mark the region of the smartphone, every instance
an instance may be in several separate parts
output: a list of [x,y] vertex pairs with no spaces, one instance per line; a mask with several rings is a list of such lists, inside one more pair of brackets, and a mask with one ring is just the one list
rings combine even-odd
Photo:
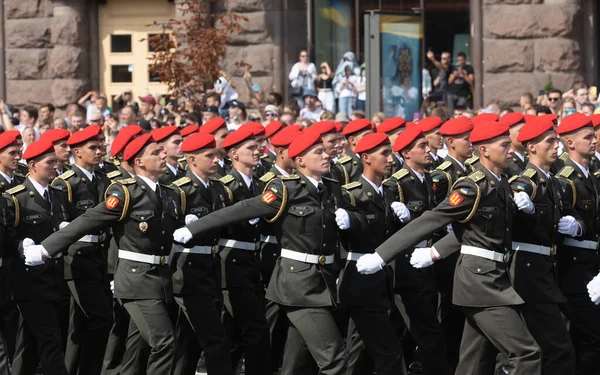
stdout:
[[260,88],[258,84],[254,83],[252,86],[252,89],[253,91],[258,93],[259,91],[260,93]]
[[544,89],[540,89],[539,92],[539,96],[541,96],[545,94],[545,90]]
[[577,111],[574,109],[567,109],[564,111],[564,115],[567,116],[574,114]]
[[592,86],[590,87],[589,88],[589,96],[595,98],[597,97],[597,88],[596,86]]

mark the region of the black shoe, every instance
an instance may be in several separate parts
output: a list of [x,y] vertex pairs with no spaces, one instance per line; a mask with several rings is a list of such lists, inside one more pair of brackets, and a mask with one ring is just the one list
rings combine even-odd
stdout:
[[423,367],[421,362],[414,360],[409,364],[408,369],[409,374],[422,374],[423,372]]

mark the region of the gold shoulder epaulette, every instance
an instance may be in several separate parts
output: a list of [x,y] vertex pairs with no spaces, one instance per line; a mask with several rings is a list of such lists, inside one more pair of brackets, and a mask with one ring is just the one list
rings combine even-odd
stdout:
[[219,180],[224,184],[228,184],[235,180],[234,176],[230,175],[227,175],[223,177]]
[[267,172],[262,176],[258,179],[262,182],[266,183],[270,181],[271,180],[276,177],[275,173],[271,172]]
[[435,169],[440,170],[444,171],[452,165],[452,162],[450,161],[445,161]]
[[395,179],[399,180],[404,177],[408,175],[409,173],[409,171],[408,170],[403,168],[404,169],[401,169],[397,172],[392,175],[392,177],[397,178]]
[[485,179],[485,174],[481,171],[476,171],[468,176],[469,179],[476,183],[482,180],[483,179]]
[[130,178],[117,181],[123,185],[129,185],[137,183],[135,178]]
[[558,174],[560,177],[567,178],[567,180],[574,171],[574,168],[571,166],[566,166],[561,169],[561,170]]
[[359,181],[355,181],[348,184],[343,185],[342,187],[347,190],[349,190],[362,186],[362,183]]
[[183,177],[173,182],[173,184],[179,187],[180,187],[187,184],[191,182],[191,178],[187,177]]
[[[28,177],[24,175],[23,174],[18,172],[14,172],[13,175],[14,176],[20,177],[23,178]],[[26,174],[29,175],[29,173]]]
[[178,160],[179,163],[187,161],[186,160],[186,158],[184,157],[180,158]]
[[508,181],[508,183],[512,183],[513,182],[520,176],[517,175],[515,175],[511,177]]
[[336,183],[339,183],[339,181],[335,179],[329,177],[323,176],[322,179],[328,181]]
[[600,177],[600,169],[599,171],[597,171],[593,174],[597,177]]
[[473,156],[465,161],[466,166],[467,165],[471,165],[478,161],[479,159],[480,158],[476,155],[473,155]]
[[299,176],[295,174],[290,174],[292,175],[285,176],[281,176],[280,179],[283,180],[297,180],[301,178]]
[[109,172],[107,175],[107,176],[109,179],[113,179],[117,177],[122,176],[122,173],[118,170],[114,170],[116,171]]
[[20,184],[22,185],[18,185],[10,189],[6,190],[6,193],[10,195],[14,195],[26,189],[24,185]]
[[568,159],[568,154],[567,152],[563,152],[560,156],[559,158],[564,162],[565,161]]
[[60,178],[64,180],[65,180],[71,177],[76,174],[75,173],[72,169],[65,172],[58,176]]
[[214,181],[220,181],[220,179],[216,177],[212,176],[211,177],[210,175],[209,180]]
[[531,179],[532,178],[536,175],[537,171],[533,168],[528,168],[523,174],[523,176],[527,177]]
[[269,155],[268,154],[264,154],[260,156],[260,159],[264,159],[269,157]]
[[336,161],[340,164],[343,164],[353,159],[352,158],[351,156],[345,156],[341,158]]

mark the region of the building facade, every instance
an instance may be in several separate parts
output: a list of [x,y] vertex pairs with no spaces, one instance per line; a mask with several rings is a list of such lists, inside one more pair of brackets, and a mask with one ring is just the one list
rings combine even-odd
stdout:
[[[592,0],[262,0],[217,0],[213,6],[215,12],[232,11],[246,16],[245,31],[233,38],[223,62],[223,70],[229,74],[243,99],[246,94],[242,77],[245,68],[238,68],[234,62],[243,61],[250,65],[254,81],[264,92],[275,91],[287,94],[289,90],[288,74],[301,49],[308,49],[316,65],[325,60],[335,69],[343,52],[353,51],[360,62],[364,61],[364,13],[373,9],[386,13],[418,14],[423,20],[421,62],[426,49],[451,51],[454,57],[458,51],[465,50],[476,73],[474,100],[476,106],[495,101],[504,104],[515,104],[523,92],[538,93],[550,80],[555,88],[568,90],[574,81],[585,81],[594,85],[598,76],[597,19],[597,1]],[[152,52],[146,37],[161,30],[151,24],[182,16],[174,0],[5,0],[0,7],[0,69],[0,95],[13,105],[52,103],[61,108],[75,101],[89,90],[96,89],[113,98],[127,88],[133,89],[134,95],[165,94],[165,89],[148,71],[148,58]]]

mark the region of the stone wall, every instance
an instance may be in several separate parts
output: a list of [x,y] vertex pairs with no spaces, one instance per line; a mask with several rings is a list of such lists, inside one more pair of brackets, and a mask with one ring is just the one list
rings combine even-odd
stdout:
[[88,53],[89,43],[87,0],[56,1],[48,0],[4,0],[6,55],[6,77],[7,101],[15,105],[52,103],[59,107],[63,107],[75,101],[89,89],[90,65]]
[[522,93],[531,92],[535,97],[545,87],[550,75],[554,87],[564,91],[568,90],[575,81],[583,81],[584,68],[581,57],[583,14],[581,10],[582,0],[484,0],[483,15],[483,61],[484,105],[493,101],[503,104],[516,105]]

